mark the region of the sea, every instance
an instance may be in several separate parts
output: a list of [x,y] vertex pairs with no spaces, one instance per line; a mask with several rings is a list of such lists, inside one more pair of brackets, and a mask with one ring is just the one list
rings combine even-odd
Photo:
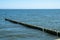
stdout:
[[46,33],[42,31],[29,28],[26,27],[22,25],[16,24],[14,24],[5,20],[5,18],[12,19],[10,20],[15,20],[19,22],[23,22],[29,24],[38,26],[49,29],[53,30],[60,31],[60,9],[0,9],[0,40],[60,40],[60,38],[56,36]]

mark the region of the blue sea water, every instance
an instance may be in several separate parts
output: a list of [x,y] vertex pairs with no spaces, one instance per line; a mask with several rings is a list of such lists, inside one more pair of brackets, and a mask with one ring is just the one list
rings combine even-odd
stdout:
[[43,32],[38,30],[27,28],[21,25],[15,24],[9,22],[4,20],[6,18],[7,18],[18,21],[19,22],[24,22],[28,24],[39,26],[41,26],[41,27],[50,29],[60,31],[60,9],[0,9],[0,40],[54,40],[59,39],[57,37]]

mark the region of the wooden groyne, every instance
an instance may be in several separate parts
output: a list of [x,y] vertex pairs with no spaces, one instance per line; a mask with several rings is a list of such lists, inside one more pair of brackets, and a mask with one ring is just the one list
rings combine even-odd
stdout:
[[29,28],[36,29],[42,31],[43,31],[52,35],[54,35],[60,37],[60,32],[58,31],[49,29],[36,26],[28,24],[21,22],[17,22],[17,21],[5,18],[5,20],[13,23],[22,25]]

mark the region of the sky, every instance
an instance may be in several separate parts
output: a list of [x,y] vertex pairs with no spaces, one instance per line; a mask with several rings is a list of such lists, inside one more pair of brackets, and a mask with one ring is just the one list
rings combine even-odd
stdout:
[[60,0],[0,0],[0,9],[60,9]]

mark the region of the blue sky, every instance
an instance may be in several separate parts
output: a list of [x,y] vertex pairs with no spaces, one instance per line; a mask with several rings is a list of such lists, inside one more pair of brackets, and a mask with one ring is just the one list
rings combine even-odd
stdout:
[[0,9],[60,9],[60,0],[0,0]]

